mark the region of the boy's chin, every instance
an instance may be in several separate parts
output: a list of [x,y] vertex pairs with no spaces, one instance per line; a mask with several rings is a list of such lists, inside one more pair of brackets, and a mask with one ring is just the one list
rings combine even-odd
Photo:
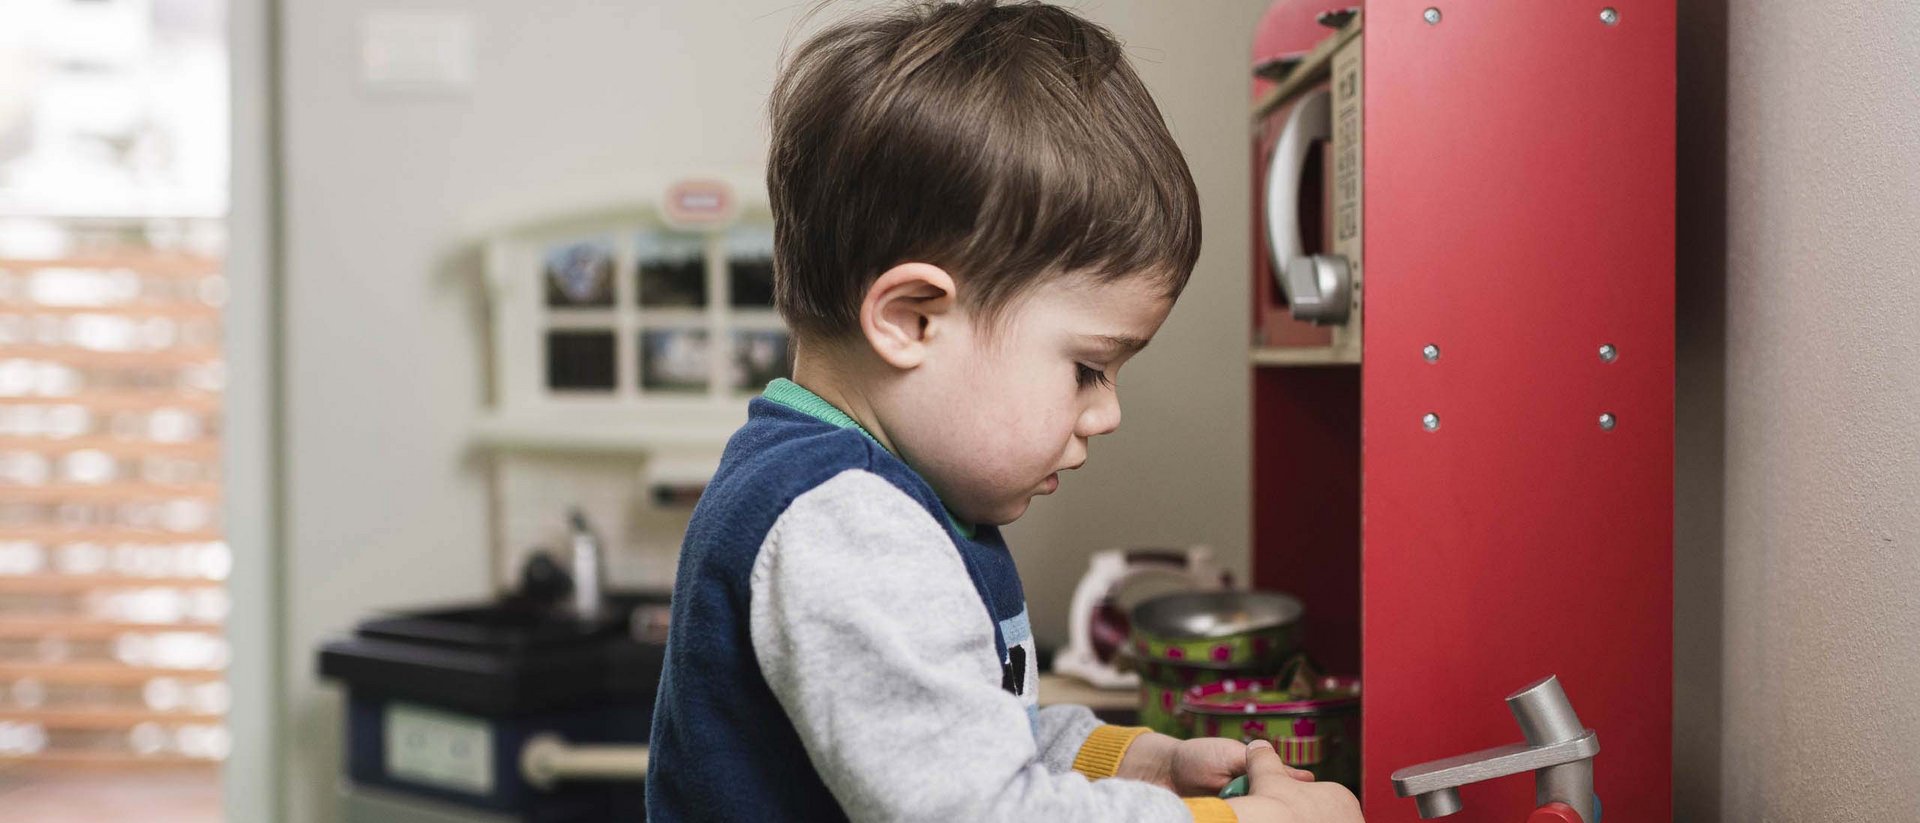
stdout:
[[974,522],[979,525],[1005,526],[1014,522],[1026,513],[1031,503],[1031,497],[1020,497],[1002,504],[976,518]]

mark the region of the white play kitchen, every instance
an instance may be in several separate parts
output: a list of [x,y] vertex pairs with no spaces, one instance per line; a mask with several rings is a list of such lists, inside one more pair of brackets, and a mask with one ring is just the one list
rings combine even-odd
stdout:
[[[643,818],[646,747],[667,628],[667,599],[681,529],[728,436],[745,418],[745,405],[769,380],[789,374],[787,334],[771,306],[771,220],[754,181],[702,177],[671,181],[653,200],[506,229],[484,243],[494,401],[475,415],[470,439],[494,483],[495,568],[502,596],[497,601],[433,605],[372,617],[319,651],[318,672],[347,692],[344,813],[349,823],[565,823]],[[646,590],[611,590],[609,580],[652,581]]]

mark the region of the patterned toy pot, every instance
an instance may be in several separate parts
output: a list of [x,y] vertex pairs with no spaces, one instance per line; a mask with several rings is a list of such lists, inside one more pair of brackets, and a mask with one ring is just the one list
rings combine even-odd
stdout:
[[1298,625],[1303,609],[1298,599],[1279,593],[1219,591],[1169,594],[1142,602],[1132,610],[1128,651],[1141,678],[1141,720],[1146,727],[1184,739],[1197,733],[1181,705],[1181,693],[1196,686],[1274,674],[1296,649]]
[[1252,677],[1255,673],[1187,667],[1156,667],[1158,678],[1142,672],[1141,681],[1140,724],[1156,731],[1184,739],[1194,736],[1194,729],[1189,716],[1181,710],[1182,694],[1193,685],[1213,684],[1233,677]]
[[1313,681],[1313,696],[1302,698],[1288,691],[1284,678],[1264,677],[1247,679],[1227,679],[1188,688],[1178,702],[1180,712],[1187,717],[1196,735],[1225,737],[1245,741],[1268,739],[1287,764],[1312,772],[1318,780],[1331,780],[1357,790],[1360,764],[1360,680],[1348,677],[1321,677]]

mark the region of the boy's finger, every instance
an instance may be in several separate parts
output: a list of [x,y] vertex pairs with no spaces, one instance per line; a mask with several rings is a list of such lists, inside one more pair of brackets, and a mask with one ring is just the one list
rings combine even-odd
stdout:
[[1249,743],[1247,749],[1247,760],[1249,783],[1254,792],[1261,792],[1263,788],[1273,790],[1275,784],[1280,780],[1293,781],[1291,770],[1281,759],[1269,741],[1256,740]]

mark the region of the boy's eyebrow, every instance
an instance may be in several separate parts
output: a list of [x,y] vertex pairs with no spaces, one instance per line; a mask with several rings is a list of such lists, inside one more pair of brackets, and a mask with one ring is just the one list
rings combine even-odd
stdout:
[[1090,339],[1113,354],[1136,354],[1147,346],[1149,341],[1145,339],[1122,335],[1108,335],[1102,334],[1086,336]]

